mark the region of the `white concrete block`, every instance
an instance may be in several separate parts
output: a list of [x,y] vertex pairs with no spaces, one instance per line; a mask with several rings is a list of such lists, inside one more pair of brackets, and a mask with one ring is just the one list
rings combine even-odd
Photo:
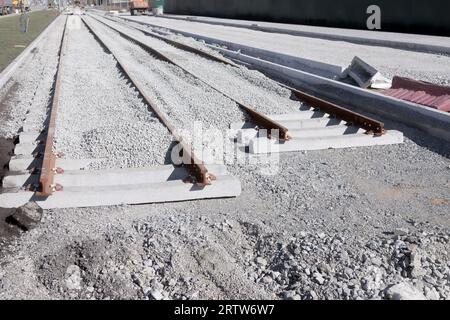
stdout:
[[19,143],[32,143],[36,141],[37,140],[41,140],[45,139],[45,136],[42,134],[38,133],[34,133],[30,132],[32,133],[23,133],[19,134]]
[[39,134],[43,129],[43,127],[41,126],[36,126],[36,124],[30,123],[24,123],[22,127],[22,132],[29,133],[37,133]]
[[31,155],[36,152],[43,152],[45,148],[45,145],[41,144],[31,143],[18,143],[20,144],[16,144],[14,150],[14,154],[18,155],[22,155],[26,156],[27,155]]
[[341,120],[336,118],[331,118],[325,117],[323,118],[319,118],[300,120],[293,120],[279,121],[280,124],[286,127],[290,130],[302,129],[315,128],[324,128],[330,126],[334,126],[338,125],[345,124],[345,122]]
[[[87,170],[75,171],[67,171],[62,174],[55,176],[55,182],[67,187],[82,187],[113,186],[157,183],[176,180],[183,180],[189,175],[184,168],[170,165],[165,166],[161,166],[145,168],[138,168],[99,170],[85,171]],[[215,176],[222,176],[228,174],[225,165],[207,165],[208,171]]]
[[[291,130],[309,128],[325,128],[323,127],[345,124],[345,122],[339,119],[326,117],[316,118],[301,119],[279,120],[277,121],[279,124],[284,126]],[[250,129],[254,129],[256,127],[254,123],[250,122],[238,122],[230,124],[230,130]]]
[[8,193],[4,193],[0,194],[0,208],[17,208],[24,205],[28,202],[34,197],[34,193],[32,192],[22,191],[20,192]]
[[[352,134],[361,133],[359,134],[365,133],[365,130],[356,127],[344,125],[337,125],[333,126],[319,128],[310,128],[289,130],[289,135],[294,139],[298,138],[319,137],[323,137],[338,136]],[[237,143],[247,146],[251,140],[257,137],[258,133],[255,129],[242,129],[237,132]]]
[[89,189],[84,188],[70,188],[61,192],[57,192],[46,200],[38,203],[43,209],[77,207],[86,207],[112,205],[174,202],[192,200],[235,197],[241,194],[241,186],[238,179],[228,176],[220,176],[211,186],[201,187],[178,180],[152,184],[134,185],[103,187],[97,187]]
[[268,115],[269,118],[275,121],[284,121],[303,120],[315,118],[322,118],[326,116],[326,114],[322,112],[318,111],[308,110],[310,111],[301,111],[293,113],[274,115]]
[[[29,156],[25,157],[14,157],[10,160],[9,165],[9,171],[20,172],[27,171],[34,167],[39,168],[42,164],[42,159],[36,159],[32,157]],[[101,161],[101,159],[56,159],[56,165],[66,170],[78,170],[83,169],[87,167],[92,163],[96,161]]]
[[7,189],[10,188],[20,188],[26,185],[38,183],[39,179],[39,175],[37,174],[33,175],[29,174],[20,174],[18,175],[9,175],[4,177],[3,180],[2,185],[3,183],[3,188]]
[[7,208],[12,208],[21,206],[31,200],[36,201],[38,205],[44,209],[80,207],[108,206],[126,204],[135,204],[158,203],[205,199],[235,197],[241,194],[241,184],[236,178],[228,176],[218,176],[212,185],[203,187],[195,185],[178,180],[147,184],[92,187],[78,187],[64,188],[64,191],[56,192],[51,196],[46,198],[38,197],[30,192],[26,192],[6,193],[0,194],[0,207]]
[[360,147],[381,145],[398,144],[403,143],[403,134],[398,131],[388,131],[385,135],[378,137],[359,133],[355,134],[335,136],[325,137],[298,138],[285,142],[281,142],[277,140],[264,138],[256,138],[250,141],[249,148],[250,153],[258,154],[263,153],[289,152],[307,150],[337,149],[342,148]]

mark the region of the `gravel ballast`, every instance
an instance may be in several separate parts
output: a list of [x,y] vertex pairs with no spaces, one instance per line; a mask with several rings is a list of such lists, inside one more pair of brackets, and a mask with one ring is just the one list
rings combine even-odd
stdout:
[[127,168],[151,166],[164,164],[172,140],[169,132],[157,119],[139,97],[138,93],[128,82],[117,66],[114,58],[111,54],[107,54],[83,24],[79,16],[69,16],[69,23],[78,27],[69,28],[67,34],[67,50],[63,60],[64,67],[62,77],[60,104],[56,126],[55,143],[55,149],[65,154],[67,158],[79,159],[86,158],[102,159],[102,161],[91,164],[91,168]]
[[222,63],[213,61],[197,55],[177,48],[161,40],[145,35],[141,32],[124,26],[121,24],[96,16],[96,18],[124,32],[133,36],[166,55],[178,64],[228,95],[240,102],[247,104],[256,110],[263,113],[270,114],[288,113],[297,111],[301,108],[302,102],[291,100],[291,92],[280,86],[259,72],[250,70],[244,67],[236,67],[228,66]]
[[169,117],[177,129],[191,130],[195,121],[201,121],[206,126],[217,127],[224,130],[229,128],[229,123],[242,120],[243,114],[235,103],[187,74],[179,68],[152,56],[138,46],[121,37],[118,33],[97,22],[91,18],[87,18],[96,30],[100,31],[108,45],[126,62],[129,69],[145,87],[146,92],[152,97]]
[[[383,119],[387,129],[394,127],[405,134],[405,143],[398,145],[288,153],[279,155],[275,175],[262,174],[258,166],[239,162],[227,167],[242,182],[242,193],[238,198],[147,205],[45,210],[40,225],[27,232],[16,230],[20,235],[6,244],[0,243],[0,299],[185,299],[283,299],[296,300],[341,299],[424,299],[439,300],[450,299],[450,197],[450,147],[445,143],[409,127]],[[200,118],[207,122],[203,112],[211,118],[210,122],[224,128],[241,115],[231,101],[206,89],[172,66],[158,61],[114,33],[92,22],[128,62],[134,73],[156,97],[161,92],[161,103],[177,126]],[[73,53],[80,47],[91,60],[83,59],[84,65],[100,65],[109,82],[116,83],[112,70],[115,65],[83,27],[71,36]],[[175,91],[178,84],[188,91],[200,86],[194,99],[185,90]],[[70,99],[90,99],[74,92]],[[98,142],[109,141],[108,137],[99,137]],[[115,109],[111,109],[111,115],[117,115]],[[187,106],[178,104],[188,100]]]

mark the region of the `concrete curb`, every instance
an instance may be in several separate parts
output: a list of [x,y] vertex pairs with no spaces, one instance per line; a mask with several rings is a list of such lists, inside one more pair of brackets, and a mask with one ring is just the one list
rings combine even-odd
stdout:
[[203,18],[201,19],[196,19],[185,17],[178,17],[167,15],[162,15],[161,18],[193,22],[242,28],[258,31],[273,33],[277,33],[315,38],[338,41],[345,41],[357,44],[388,47],[413,51],[437,53],[446,54],[450,54],[450,46],[443,46],[404,41],[396,41],[384,39],[373,39],[362,37],[342,35],[343,34],[334,34],[309,31],[304,31],[273,27],[259,26],[256,21],[254,24],[243,24],[228,22],[207,20]]
[[10,63],[0,74],[0,91],[10,79],[14,73],[24,62],[31,54],[32,52],[38,45],[42,40],[48,33],[52,26],[56,24],[57,20],[62,16],[58,16],[49,24],[33,42],[29,44],[26,49]]
[[138,21],[124,17],[119,17],[125,20],[140,24],[169,30],[175,33],[181,34],[185,36],[203,40],[207,43],[214,44],[227,47],[229,50],[237,51],[250,56],[255,56],[274,63],[288,67],[301,70],[312,73],[331,78],[335,78],[341,75],[344,68],[341,66],[330,64],[320,62],[295,56],[280,53],[268,50],[256,48],[221,40],[184,31],[178,29],[168,28],[145,22]]

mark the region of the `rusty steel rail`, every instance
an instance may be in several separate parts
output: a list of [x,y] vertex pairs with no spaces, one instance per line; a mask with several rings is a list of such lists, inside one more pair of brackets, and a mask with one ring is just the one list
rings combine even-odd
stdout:
[[289,90],[299,99],[309,104],[314,108],[331,115],[339,119],[341,119],[352,125],[359,127],[366,130],[368,134],[372,134],[376,136],[382,136],[385,132],[384,123],[373,119],[345,108],[341,107],[330,102],[311,95],[296,89],[280,83],[277,83],[281,86]]
[[114,27],[90,15],[90,17],[118,33],[123,37],[138,45],[146,51],[151,53],[162,60],[171,63],[190,75],[202,82],[224,96],[231,100],[244,110],[251,119],[258,127],[258,129],[278,130],[280,140],[289,140],[290,136],[286,127],[273,120],[251,107],[231,96],[225,93],[218,88],[194,73],[193,71],[188,70],[156,49]]
[[[136,27],[122,21],[118,21],[113,19],[109,17],[102,17],[108,20],[118,23],[122,25],[139,31],[147,35],[158,39],[178,48],[183,50],[197,54],[206,58],[213,61],[223,63],[232,66],[237,67],[239,66],[235,63],[226,59],[213,55],[207,52],[189,45],[183,43],[175,40],[170,39],[166,37],[144,29]],[[101,22],[98,18],[97,20]],[[92,15],[89,16],[93,17]]]
[[[366,130],[368,134],[373,134],[379,136],[385,134],[384,123],[381,122],[339,106],[330,102],[311,95],[283,84],[279,83],[279,85],[289,90],[299,99],[322,111],[342,120]],[[183,67],[153,48],[111,26],[100,20],[93,17],[93,18],[119,33],[119,34],[137,44],[147,51],[153,52],[157,51],[156,55],[166,62],[170,62],[198,79],[233,101],[246,111],[255,124],[261,129],[275,129],[279,130],[281,140],[289,140],[290,138],[287,128],[274,121],[262,114],[256,111],[251,107],[244,104],[224,93],[192,72],[187,70]],[[132,26],[129,27],[159,38],[164,41],[169,40],[164,37],[155,34]],[[118,23],[115,20],[107,19]],[[200,50],[203,54],[206,52]],[[238,66],[233,63],[233,66]]]
[[55,174],[63,172],[61,168],[56,168],[56,160],[58,156],[53,149],[54,135],[56,127],[56,120],[58,111],[61,80],[61,75],[63,68],[62,60],[67,43],[66,40],[66,30],[68,17],[66,17],[64,28],[59,51],[59,56],[54,89],[50,111],[47,133],[45,144],[45,150],[44,150],[42,167],[40,171],[39,186],[40,184],[39,190],[35,193],[40,196],[50,196],[55,191],[62,190],[62,186],[54,184],[54,178]]
[[216,180],[216,178],[213,174],[209,173],[203,162],[199,159],[195,155],[191,145],[185,141],[182,136],[179,135],[174,125],[169,120],[165,113],[160,109],[155,101],[145,92],[144,88],[138,80],[132,74],[128,69],[125,64],[108,46],[98,33],[96,33],[89,23],[82,16],[82,21],[88,29],[102,46],[108,50],[115,59],[122,70],[142,97],[146,103],[150,106],[157,117],[167,128],[181,147],[183,154],[183,159],[189,159],[189,163],[183,163],[184,166],[187,166],[189,174],[195,178],[195,183],[205,186],[206,185],[211,185],[211,181]]

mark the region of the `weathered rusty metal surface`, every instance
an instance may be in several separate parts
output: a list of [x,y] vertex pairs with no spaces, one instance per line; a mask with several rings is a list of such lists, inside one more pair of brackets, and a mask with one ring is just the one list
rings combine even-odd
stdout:
[[369,133],[376,135],[380,135],[385,134],[384,123],[355,112],[322,99],[316,97],[291,87],[281,84],[280,85],[288,89],[299,99],[311,105],[311,106],[331,115],[348,123],[366,130]]
[[267,129],[269,138],[271,130],[278,130],[280,140],[289,140],[288,129],[282,125],[272,120],[263,114],[257,111],[252,107],[227,94],[212,84],[203,79],[192,71],[185,68],[156,49],[151,47],[145,43],[128,35],[114,27],[99,20],[94,17],[91,17],[117,32],[124,37],[135,43],[148,52],[149,52],[160,58],[164,61],[168,62],[178,67],[188,74],[191,75],[223,95],[237,104],[241,108],[242,108],[251,119],[252,122],[260,129]]
[[434,84],[396,76],[393,80],[392,88],[384,91],[382,93],[388,96],[407,101],[423,105],[443,111],[450,112],[450,87],[442,86]]
[[183,159],[188,159],[189,163],[184,162],[183,165],[186,166],[190,174],[195,178],[193,182],[202,185],[210,185],[212,181],[216,179],[216,177],[208,171],[202,160],[201,160],[195,156],[192,146],[184,140],[182,136],[179,135],[174,125],[169,120],[165,113],[160,109],[158,105],[151,97],[147,95],[144,88],[137,79],[133,75],[126,66],[126,64],[110,49],[98,34],[93,29],[83,16],[82,21],[98,41],[113,55],[121,69],[133,84],[145,101],[152,109],[158,118],[168,129],[182,149],[183,155]]
[[56,130],[56,122],[59,105],[59,101],[61,80],[61,76],[63,69],[63,58],[66,46],[66,27],[68,18],[66,18],[65,24],[61,41],[57,71],[56,75],[55,86],[52,98],[52,103],[50,109],[49,119],[45,144],[45,148],[43,156],[43,161],[39,179],[40,187],[38,194],[44,196],[50,196],[55,191],[63,190],[61,186],[54,184],[54,175],[62,172],[62,169],[56,167],[56,161],[58,154],[54,152],[53,147],[55,128]]

